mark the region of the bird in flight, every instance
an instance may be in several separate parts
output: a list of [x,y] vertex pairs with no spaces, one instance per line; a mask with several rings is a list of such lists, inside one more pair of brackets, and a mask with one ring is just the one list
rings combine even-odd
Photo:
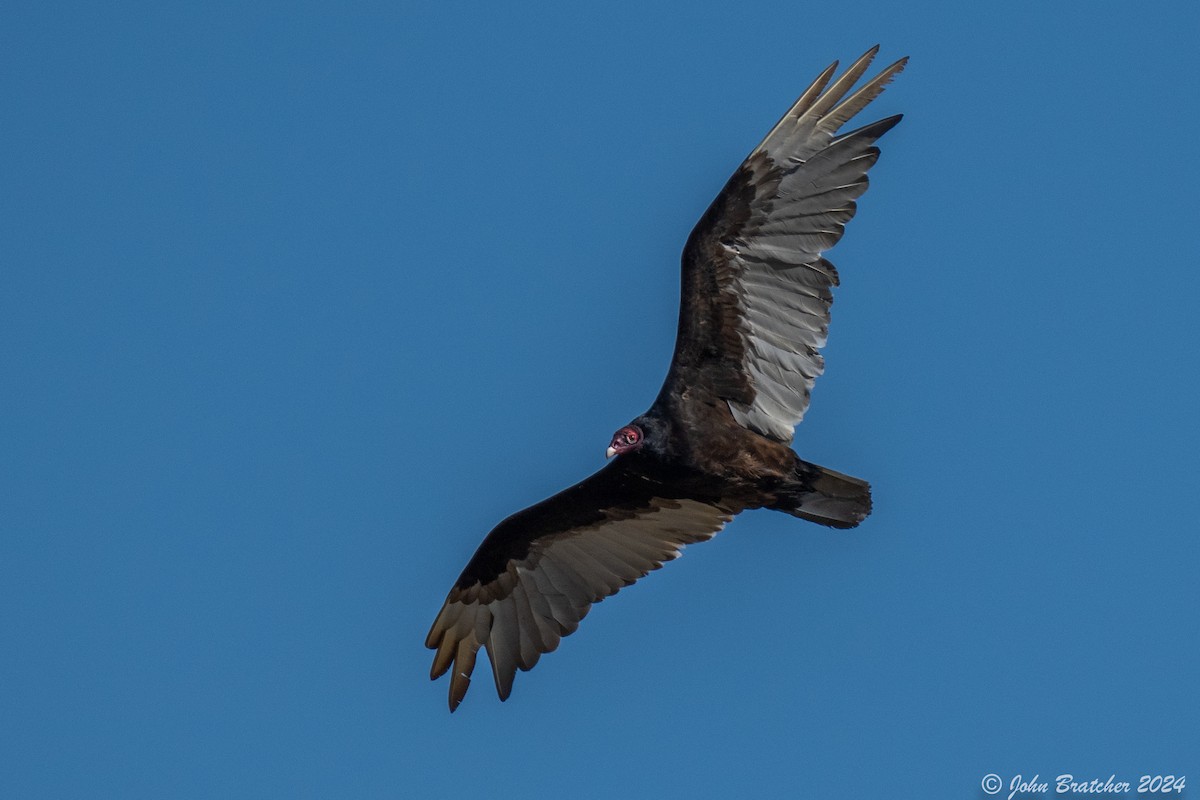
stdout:
[[869,483],[802,460],[789,446],[824,364],[818,350],[825,345],[837,270],[822,254],[837,243],[868,185],[867,172],[880,156],[874,142],[902,119],[898,114],[841,134],[840,129],[878,95],[908,60],[899,60],[852,92],[879,49],[876,45],[834,81],[837,61],[822,72],[742,163],[695,226],[683,249],[681,305],[675,351],[665,382],[651,408],[615,433],[607,450],[610,463],[587,479],[504,520],[487,535],[450,591],[427,636],[426,646],[436,651],[430,677],[450,672],[449,705],[453,712],[467,693],[479,648],[486,648],[500,700],[508,699],[517,669],[528,670],[576,629],[591,606],[679,556],[684,546],[709,539],[745,509],[769,508],[832,528],[854,528],[872,511]]

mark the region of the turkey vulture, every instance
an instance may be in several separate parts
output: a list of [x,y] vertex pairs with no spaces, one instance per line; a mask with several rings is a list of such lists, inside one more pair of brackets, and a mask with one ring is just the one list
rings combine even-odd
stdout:
[[501,701],[509,696],[517,668],[527,670],[576,628],[591,606],[680,555],[683,546],[709,539],[743,509],[769,508],[833,528],[854,528],[872,511],[869,483],[802,460],[788,445],[807,408],[814,379],[824,370],[819,350],[825,343],[837,270],[821,255],[838,241],[868,185],[866,173],[879,157],[874,142],[902,119],[898,114],[841,134],[838,130],[876,97],[908,61],[903,58],[850,94],[878,51],[876,45],[831,84],[837,61],[822,72],[735,172],[692,231],[683,250],[681,304],[675,352],[664,385],[650,409],[616,432],[608,448],[609,464],[586,480],[504,520],[488,534],[453,586],[425,641],[436,652],[430,675],[435,679],[452,669],[448,701],[452,712],[466,695],[480,646],[486,648]]

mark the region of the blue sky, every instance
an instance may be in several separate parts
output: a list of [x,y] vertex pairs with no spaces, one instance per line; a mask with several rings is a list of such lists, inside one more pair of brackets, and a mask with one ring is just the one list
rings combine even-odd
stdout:
[[[826,4],[639,4],[498,6],[461,4],[120,4],[8,8],[0,34],[0,359],[0,486],[0,795],[7,797],[821,797],[981,797],[982,777],[1186,775],[1200,787],[1200,525],[1197,405],[1197,128],[1200,12],[1193,4]],[[830,255],[841,271],[824,377],[794,444],[807,459],[872,480],[877,510],[860,529],[838,534],[770,511],[745,514],[716,539],[603,604],[499,704],[484,672],[453,717],[421,641],[457,572],[494,522],[599,468],[610,433],[649,406],[669,363],[677,311],[678,253],[692,225],[733,169],[820,69],[882,42],[881,64],[909,54],[912,63],[862,120],[903,112],[844,240]]]

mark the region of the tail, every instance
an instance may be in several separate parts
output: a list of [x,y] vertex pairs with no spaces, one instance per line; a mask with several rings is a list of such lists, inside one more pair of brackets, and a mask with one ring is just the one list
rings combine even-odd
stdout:
[[795,483],[776,493],[776,502],[768,507],[823,525],[836,528],[853,528],[869,515],[872,509],[870,486],[867,482],[820,466],[799,460],[795,472]]

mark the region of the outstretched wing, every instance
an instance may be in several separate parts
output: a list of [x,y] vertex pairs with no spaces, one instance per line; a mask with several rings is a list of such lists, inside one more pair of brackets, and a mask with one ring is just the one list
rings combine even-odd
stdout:
[[838,282],[837,271],[822,255],[838,241],[868,185],[866,174],[880,153],[873,143],[901,119],[893,116],[840,135],[838,130],[877,96],[908,59],[901,59],[847,97],[878,51],[873,47],[825,90],[836,69],[836,62],[823,72],[737,170],[695,227],[684,249],[680,320],[674,360],[662,393],[680,398],[686,391],[725,399],[740,425],[786,443],[807,409],[814,379],[824,370],[819,348],[825,346],[833,288]]
[[467,692],[479,647],[486,648],[501,701],[509,697],[516,670],[532,669],[542,654],[556,649],[561,638],[574,632],[592,605],[680,555],[682,546],[711,538],[738,511],[715,499],[705,501],[680,497],[665,484],[632,471],[620,457],[583,482],[504,520],[487,536],[451,590],[426,639],[426,646],[437,651],[430,674],[434,680],[453,667],[449,696],[450,711],[454,711]]

